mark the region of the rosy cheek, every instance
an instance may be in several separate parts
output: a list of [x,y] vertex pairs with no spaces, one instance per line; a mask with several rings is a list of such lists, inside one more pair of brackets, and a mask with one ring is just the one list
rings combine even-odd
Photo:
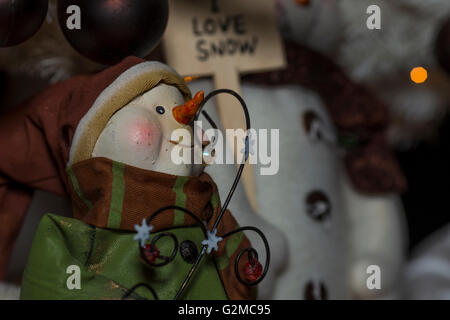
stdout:
[[159,128],[150,122],[146,121],[137,121],[130,124],[128,131],[128,135],[129,143],[133,145],[145,147],[150,147],[158,143],[160,139],[160,132]]

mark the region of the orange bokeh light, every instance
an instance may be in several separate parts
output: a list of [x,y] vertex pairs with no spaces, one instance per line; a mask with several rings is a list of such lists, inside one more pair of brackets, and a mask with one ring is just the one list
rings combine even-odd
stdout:
[[410,74],[411,78],[412,81],[418,84],[424,83],[427,79],[428,77],[428,73],[426,69],[422,67],[416,67],[412,69]]

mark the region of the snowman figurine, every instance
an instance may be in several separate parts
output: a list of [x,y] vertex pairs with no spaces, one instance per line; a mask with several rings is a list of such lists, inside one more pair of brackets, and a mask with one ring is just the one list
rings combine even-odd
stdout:
[[[350,174],[344,158],[347,153],[340,142],[348,123],[368,118],[365,114],[371,114],[367,127],[382,127],[383,112],[374,98],[362,88],[352,82],[327,58],[305,46],[313,47],[328,53],[339,38],[339,13],[337,2],[332,0],[303,1],[279,0],[280,24],[286,38],[294,42],[285,43],[289,67],[283,71],[244,77],[242,87],[243,98],[247,101],[254,129],[279,129],[279,171],[274,175],[261,175],[262,163],[254,165],[259,213],[252,210],[241,187],[230,205],[238,221],[245,224],[251,222],[267,234],[271,244],[275,262],[282,260],[281,266],[273,265],[268,274],[268,280],[259,287],[259,299],[350,299],[397,298],[398,280],[405,254],[405,221],[397,192],[403,183],[399,175],[390,175],[389,170],[366,176],[362,171]],[[384,158],[385,148],[375,143],[368,153],[369,163],[385,163],[392,171],[399,170],[391,156]],[[205,169],[221,185],[229,185],[236,168],[232,166],[216,166]],[[369,188],[369,176],[389,180],[395,176],[387,188]],[[207,80],[198,80],[190,84],[191,90],[212,90],[212,83]],[[356,132],[365,125],[355,124]],[[320,18],[328,15],[332,21]],[[317,37],[322,31],[327,37]],[[253,145],[258,146],[258,136]]]
[[[51,114],[59,114],[59,123],[42,121],[47,137],[54,135],[62,138],[54,149],[61,152],[57,157],[62,181],[66,186],[72,202],[73,219],[48,213],[43,217],[36,233],[22,280],[21,299],[252,299],[255,295],[253,285],[262,280],[269,263],[263,268],[244,233],[238,230],[239,226],[229,211],[222,211],[218,189],[210,176],[202,171],[203,167],[172,161],[175,148],[182,146],[183,152],[191,152],[194,142],[191,123],[203,99],[201,90],[193,97],[182,78],[171,68],[159,62],[149,62],[130,56],[119,64],[96,75],[75,78],[51,87],[28,106],[30,113],[43,119],[48,119],[47,97],[52,97]],[[173,131],[184,129],[190,138],[173,139]]]

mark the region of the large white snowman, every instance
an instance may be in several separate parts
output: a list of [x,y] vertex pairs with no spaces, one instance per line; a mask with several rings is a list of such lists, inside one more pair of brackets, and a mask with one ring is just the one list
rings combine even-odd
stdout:
[[[243,82],[242,93],[249,109],[252,127],[256,129],[279,129],[279,172],[274,175],[260,175],[261,169],[266,166],[259,163],[254,166],[259,213],[253,212],[240,185],[229,207],[242,225],[252,224],[261,228],[270,239],[272,255],[271,267],[267,279],[259,286],[259,298],[270,299],[312,299],[397,298],[398,278],[404,257],[405,235],[404,217],[399,198],[396,194],[364,195],[355,190],[350,182],[343,164],[343,151],[338,147],[335,127],[322,100],[317,93],[299,85],[267,86]],[[325,52],[331,49],[338,36],[338,9],[335,1],[307,1],[309,5],[300,5],[294,0],[279,1],[282,25],[287,32],[285,36],[301,43],[305,43]],[[233,180],[237,168],[232,165],[213,165],[206,170],[217,182],[224,197]],[[192,91],[203,89],[207,93],[213,89],[211,80],[197,80],[190,85]],[[262,244],[250,236],[253,245],[263,254]],[[209,112],[216,118],[215,108],[208,107]],[[380,275],[381,287],[377,283],[376,275]],[[314,34],[317,41],[310,37],[310,33]],[[308,22],[300,17],[307,17]],[[321,33],[328,36],[320,37]]]

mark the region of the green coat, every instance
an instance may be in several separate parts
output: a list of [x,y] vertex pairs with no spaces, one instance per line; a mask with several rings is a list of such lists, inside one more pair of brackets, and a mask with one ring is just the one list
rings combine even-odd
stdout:
[[[135,226],[152,217],[149,223],[153,228],[150,236],[153,240],[161,232],[171,233],[176,238],[180,249],[183,241],[190,240],[200,254],[205,236],[199,222],[208,230],[212,229],[221,209],[217,187],[209,176],[205,173],[198,177],[175,176],[132,167],[104,158],[93,158],[68,167],[68,173],[74,218],[67,218],[49,214],[43,217],[35,237],[22,283],[21,299],[121,299],[137,284],[144,283],[152,288],[160,299],[173,299],[193,266],[189,258],[185,261],[179,249],[173,261],[164,266],[156,267],[145,263],[141,257],[138,242],[133,239],[136,234]],[[250,288],[239,282],[235,275],[234,266],[237,256],[243,249],[250,247],[250,243],[243,233],[239,232],[227,237],[218,243],[218,250],[204,256],[180,299],[250,299],[254,293]],[[227,210],[217,228],[217,235],[224,235],[240,227]],[[156,243],[161,256],[170,257],[174,249],[174,243],[172,237],[162,237]],[[155,298],[147,287],[139,287],[129,298]],[[67,272],[79,266],[81,282],[81,289],[71,289],[70,284],[76,275]],[[174,210],[173,206],[188,210],[196,219],[179,210]],[[161,208],[171,208],[161,212],[157,216],[153,215]],[[246,260],[245,256],[240,262],[243,269]],[[164,262],[159,258],[156,263]]]
[[[172,299],[192,266],[188,263],[178,254],[173,262],[163,267],[149,267],[141,259],[137,242],[133,240],[134,232],[127,232],[97,228],[75,219],[48,214],[43,217],[36,234],[25,271],[22,284],[21,299],[121,299],[131,287],[138,283],[143,282],[149,283],[158,294],[159,299]],[[213,258],[206,255],[182,298],[187,300],[194,299],[214,299],[219,300],[227,298]],[[199,227],[185,227],[169,230],[178,238],[179,243],[188,239],[199,245],[204,238],[202,231]],[[72,265],[80,267],[81,289],[68,289],[67,281],[73,279],[73,273],[66,273],[67,268]],[[173,248],[171,238],[163,238],[157,243],[161,254],[169,256]],[[128,298],[133,299],[154,299],[153,295],[145,288],[139,288]],[[201,246],[197,246],[198,252],[202,251]]]

